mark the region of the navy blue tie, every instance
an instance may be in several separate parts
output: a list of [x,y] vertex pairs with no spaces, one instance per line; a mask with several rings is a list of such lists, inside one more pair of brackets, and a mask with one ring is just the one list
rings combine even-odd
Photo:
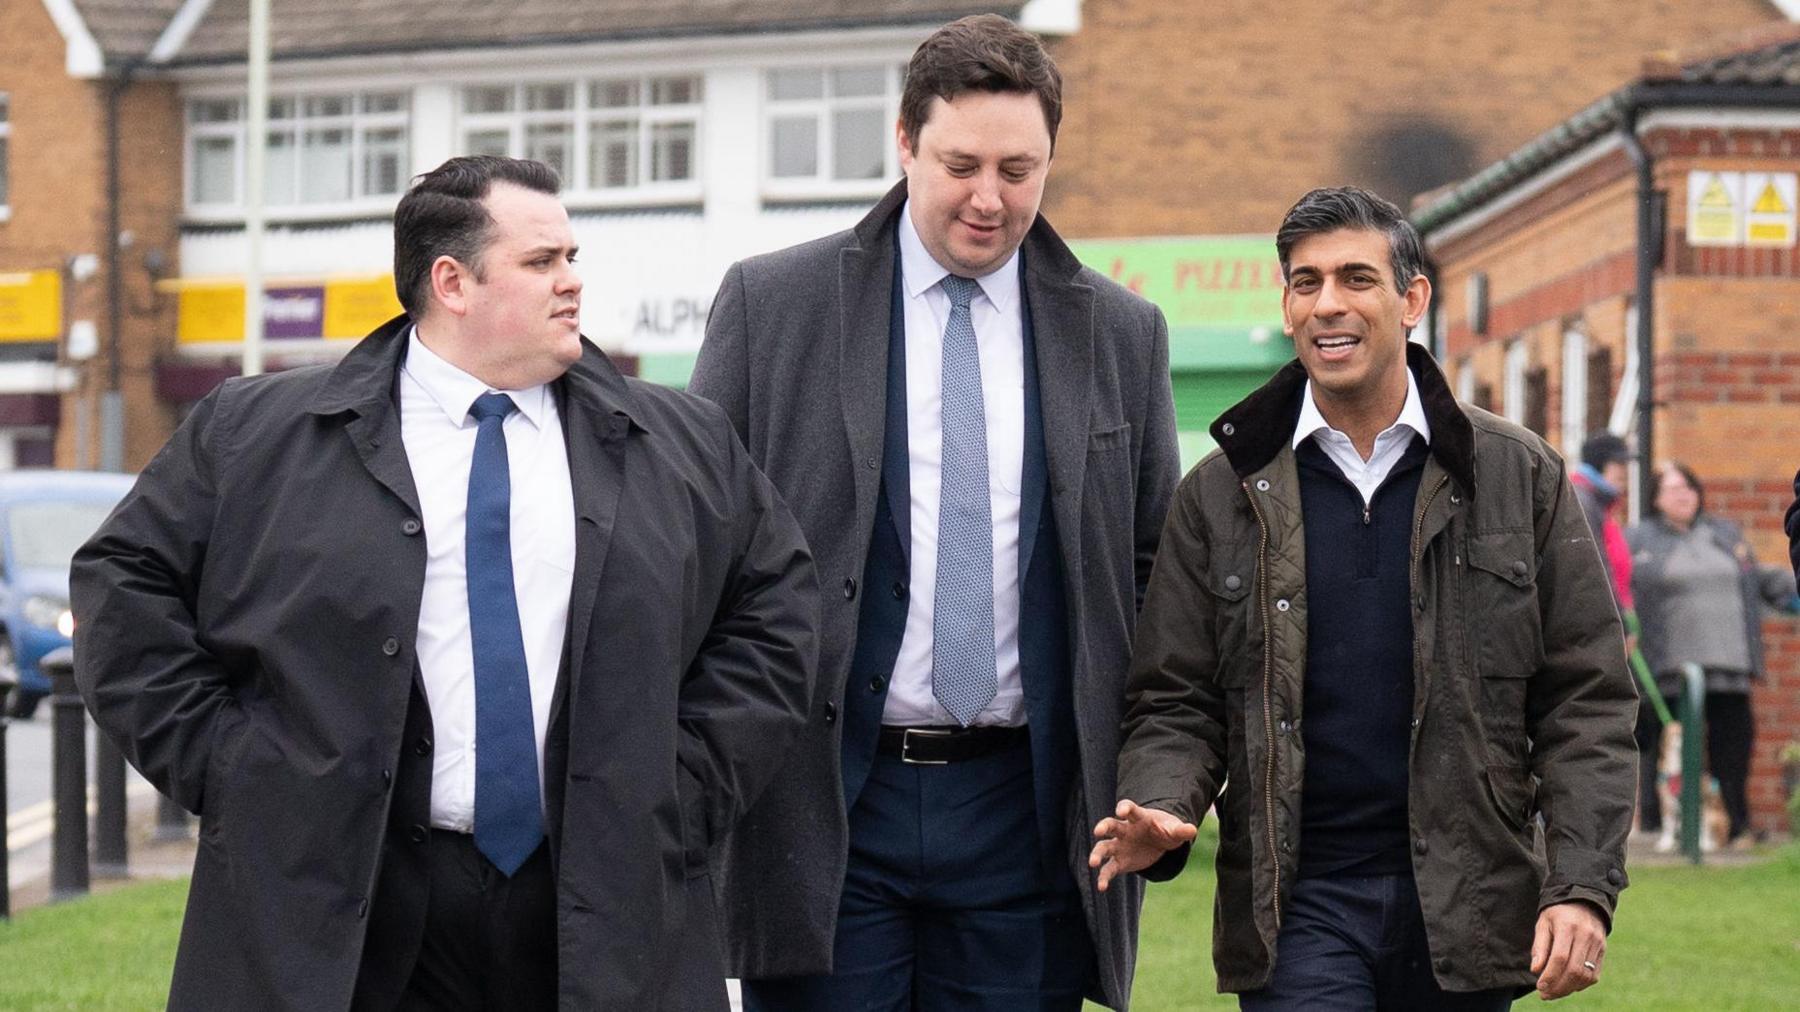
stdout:
[[505,394],[489,393],[477,398],[469,412],[479,422],[469,481],[465,526],[467,586],[476,696],[476,771],[474,843],[501,873],[511,876],[538,847],[543,831],[530,686],[514,584],[510,532],[510,474],[503,422],[517,407]]

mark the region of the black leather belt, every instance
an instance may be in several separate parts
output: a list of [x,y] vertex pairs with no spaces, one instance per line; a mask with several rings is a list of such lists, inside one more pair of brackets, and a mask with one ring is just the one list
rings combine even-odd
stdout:
[[881,726],[878,743],[878,755],[898,758],[909,764],[940,765],[973,759],[997,753],[1025,743],[1028,739],[1028,729],[1023,726],[935,727],[915,727]]

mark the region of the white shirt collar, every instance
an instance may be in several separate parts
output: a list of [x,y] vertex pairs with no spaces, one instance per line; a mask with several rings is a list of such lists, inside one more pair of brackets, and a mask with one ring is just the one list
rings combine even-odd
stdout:
[[[415,326],[408,329],[408,349],[402,368],[448,417],[452,424],[460,427],[473,423],[469,411],[475,400],[493,389],[435,353],[419,339]],[[545,400],[549,393],[546,383],[521,390],[499,391],[511,397],[518,411],[536,428],[541,428],[544,420]]]
[[[1429,443],[1431,436],[1429,423],[1424,412],[1415,379],[1410,367],[1406,370],[1407,380],[1407,395],[1401,411],[1395,422],[1380,435],[1384,436],[1402,426],[1408,427]],[[1314,400],[1312,383],[1310,379],[1305,383],[1301,409],[1291,445],[1297,449],[1304,440],[1320,430],[1335,431],[1323,417]]]
[[[936,261],[923,244],[910,215],[910,199],[903,205],[899,223],[899,239],[903,285],[908,296],[915,298],[938,283],[951,272]],[[987,275],[975,279],[990,302],[1002,313],[1011,312],[1019,297],[1019,252],[1016,248],[1013,253],[1001,267]]]

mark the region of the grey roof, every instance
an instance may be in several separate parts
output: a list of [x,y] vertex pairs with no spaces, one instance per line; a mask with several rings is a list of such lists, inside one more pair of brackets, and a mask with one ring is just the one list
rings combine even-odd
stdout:
[[1656,108],[1800,108],[1800,25],[1783,24],[1759,29],[1734,38],[1721,51],[1685,61],[1667,56],[1646,60],[1643,75],[1602,98],[1470,178],[1447,189],[1415,209],[1411,217],[1420,233],[1428,233],[1476,210],[1607,134],[1634,122],[1639,113]]
[[[773,31],[862,25],[929,23],[950,20],[969,13],[992,11],[1015,16],[1025,0],[996,4],[967,0],[271,0],[271,52],[277,58],[585,41],[602,39]],[[215,0],[172,64],[239,62],[245,57],[248,0]]]
[[98,45],[109,61],[146,56],[181,4],[183,0],[74,0],[74,5]]

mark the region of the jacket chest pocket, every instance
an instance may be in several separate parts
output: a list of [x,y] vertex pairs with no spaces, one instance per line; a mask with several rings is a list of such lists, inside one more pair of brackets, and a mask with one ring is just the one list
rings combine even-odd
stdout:
[[1544,664],[1541,618],[1536,582],[1537,560],[1534,541],[1529,530],[1471,534],[1468,543],[1469,569],[1465,605],[1466,637],[1473,667],[1478,677],[1480,719],[1492,762],[1523,766],[1527,760],[1526,714],[1528,682]]
[[1255,582],[1254,560],[1246,556],[1225,555],[1215,560],[1206,578],[1213,618],[1217,684],[1222,688],[1241,691],[1250,685],[1261,658],[1255,626],[1253,586]]

